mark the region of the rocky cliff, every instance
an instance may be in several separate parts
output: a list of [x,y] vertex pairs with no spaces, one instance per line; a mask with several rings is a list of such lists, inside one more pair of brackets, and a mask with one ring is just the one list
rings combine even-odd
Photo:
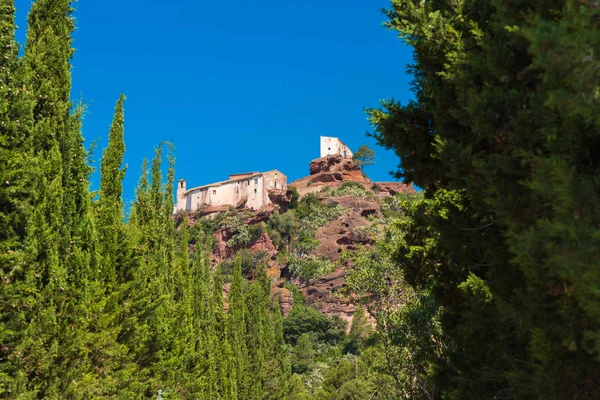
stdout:
[[[316,276],[309,279],[301,279],[290,272],[288,248],[273,243],[281,239],[271,237],[267,226],[271,217],[275,213],[283,214],[288,210],[292,198],[291,193],[280,193],[272,199],[274,204],[254,212],[246,210],[229,210],[227,218],[236,218],[243,223],[243,228],[230,223],[219,223],[214,235],[215,239],[211,260],[213,264],[231,261],[238,250],[245,249],[252,253],[259,254],[273,279],[272,294],[278,297],[282,311],[286,316],[293,306],[293,297],[289,289],[289,282],[293,283],[305,296],[306,304],[329,316],[338,316],[350,322],[356,308],[350,299],[340,294],[345,285],[346,266],[340,264],[340,256],[346,250],[353,250],[358,244],[370,245],[363,230],[374,224],[381,215],[381,205],[385,198],[400,193],[415,193],[411,186],[396,182],[373,182],[367,178],[352,160],[341,156],[327,156],[310,162],[310,175],[291,183],[302,197],[309,195],[315,196],[321,203],[339,210],[339,215],[316,229],[314,236],[317,244],[310,252],[310,256],[320,260],[325,260],[334,267],[323,276]],[[247,229],[250,240],[241,246],[232,244],[232,238],[247,233],[242,229]],[[200,221],[204,218],[219,219],[218,213],[209,215],[205,213],[192,216],[192,221]],[[359,185],[349,185],[349,182]]]

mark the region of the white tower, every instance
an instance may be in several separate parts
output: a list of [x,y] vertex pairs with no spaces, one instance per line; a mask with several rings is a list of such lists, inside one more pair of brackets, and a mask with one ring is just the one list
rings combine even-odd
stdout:
[[346,158],[352,158],[353,154],[349,148],[338,138],[321,136],[320,139],[320,157],[325,157],[331,155],[340,155]]

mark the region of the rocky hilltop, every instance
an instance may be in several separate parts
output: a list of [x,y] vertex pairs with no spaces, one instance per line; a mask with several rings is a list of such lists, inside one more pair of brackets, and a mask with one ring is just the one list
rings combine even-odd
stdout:
[[[226,274],[237,252],[242,251],[247,264],[257,263],[265,266],[273,278],[272,295],[278,297],[282,311],[286,316],[294,304],[293,290],[299,291],[304,295],[306,304],[329,316],[337,316],[350,322],[356,309],[351,300],[340,293],[346,282],[346,266],[339,262],[343,251],[355,249],[359,245],[370,245],[364,231],[377,224],[377,220],[382,216],[381,205],[389,198],[397,193],[415,193],[414,187],[397,182],[373,182],[363,174],[359,166],[351,159],[336,155],[314,159],[310,164],[310,175],[290,183],[288,193],[275,193],[271,195],[272,204],[255,211],[231,207],[227,210],[203,210],[190,214],[190,224],[207,223],[217,225],[214,233],[215,243],[212,249],[211,260],[213,265],[221,264]],[[288,224],[293,227],[288,237],[277,228],[278,224]],[[252,264],[245,268],[246,275],[251,275]],[[328,218],[318,218],[321,212]]]

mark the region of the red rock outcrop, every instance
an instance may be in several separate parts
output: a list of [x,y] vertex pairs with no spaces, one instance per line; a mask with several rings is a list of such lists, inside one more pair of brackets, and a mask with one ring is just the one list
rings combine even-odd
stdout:
[[302,291],[306,298],[306,304],[329,316],[338,316],[347,321],[350,325],[353,315],[356,310],[356,306],[350,301],[342,296],[338,296],[339,291],[346,286],[345,272],[343,268],[339,268],[328,276],[324,277],[305,283],[298,280],[294,280],[294,284]]
[[379,194],[384,193],[390,196],[394,196],[398,193],[417,193],[412,185],[413,184],[405,184],[401,182],[376,182],[377,186],[379,186]]
[[377,217],[381,217],[381,210],[379,204],[375,200],[362,197],[357,197],[348,195],[339,197],[327,197],[326,201],[338,204],[344,208],[344,212],[341,216],[324,226],[317,229],[316,238],[319,242],[319,246],[314,250],[314,254],[320,255],[325,255],[330,261],[337,261],[344,250],[355,248],[356,244],[360,242],[360,238],[356,230],[360,227],[372,225],[367,218],[371,215]]
[[294,186],[302,193],[302,189],[310,187],[336,187],[347,181],[362,183],[364,185],[371,183],[371,181],[363,175],[361,169],[352,159],[344,157],[340,155],[332,155],[313,160],[310,164],[310,176],[292,182],[289,186]]
[[288,314],[294,306],[293,294],[287,289],[283,285],[283,281],[279,281],[273,286],[271,295],[273,298],[277,297],[279,301],[280,308],[284,316],[287,316]]
[[281,190],[273,190],[269,191],[268,195],[271,202],[279,208],[282,213],[287,211],[291,202],[292,198],[292,192],[290,191],[285,192]]

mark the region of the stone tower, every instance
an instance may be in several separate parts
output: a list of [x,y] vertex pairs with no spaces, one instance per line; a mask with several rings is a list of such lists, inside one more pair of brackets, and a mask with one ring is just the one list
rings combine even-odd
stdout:
[[339,138],[320,136],[320,157],[325,157],[331,155],[340,155],[346,158],[352,158],[353,154],[349,148]]

